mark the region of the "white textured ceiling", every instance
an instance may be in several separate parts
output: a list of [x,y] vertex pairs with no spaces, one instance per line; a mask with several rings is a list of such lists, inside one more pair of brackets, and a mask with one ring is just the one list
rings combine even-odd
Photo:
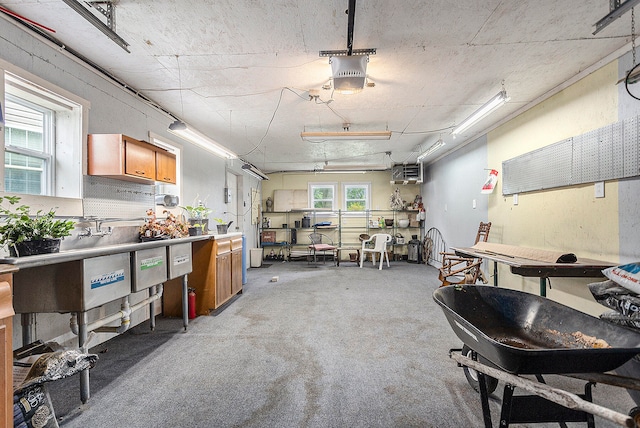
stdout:
[[[353,49],[376,48],[378,53],[370,57],[367,72],[369,81],[376,84],[355,95],[344,95],[321,89],[330,79],[329,59],[318,56],[320,50],[347,49],[347,0],[116,0],[116,33],[131,45],[127,53],[60,0],[0,1],[0,5],[55,30],[54,37],[91,60],[168,111],[267,172],[321,169],[323,165],[415,162],[417,155],[442,137],[446,144],[436,155],[445,153],[630,43],[631,21],[628,13],[594,36],[594,24],[609,12],[609,0],[558,1],[554,0],[417,1],[361,0],[356,5]],[[300,131],[342,131],[345,121],[352,131],[391,130],[393,135],[389,141],[311,143],[300,140]],[[449,134],[453,125],[460,122],[500,90],[502,81],[510,97],[509,103],[455,140]],[[309,89],[320,90],[319,100],[310,100]],[[167,126],[174,120],[167,115]]]

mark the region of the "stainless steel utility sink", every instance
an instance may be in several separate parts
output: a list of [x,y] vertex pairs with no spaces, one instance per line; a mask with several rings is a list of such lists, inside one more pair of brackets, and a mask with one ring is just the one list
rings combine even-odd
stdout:
[[173,279],[188,274],[192,271],[192,248],[191,243],[184,243],[180,244],[174,245],[167,247],[167,262],[168,260],[167,269],[168,279]]
[[157,247],[148,249],[138,250],[131,253],[131,265],[132,273],[131,292],[137,292],[142,291],[167,280],[167,250],[163,247]]
[[61,313],[86,311],[131,294],[131,279],[130,252],[120,253],[34,267],[20,270],[14,274],[14,308],[17,313],[47,313],[56,312]]

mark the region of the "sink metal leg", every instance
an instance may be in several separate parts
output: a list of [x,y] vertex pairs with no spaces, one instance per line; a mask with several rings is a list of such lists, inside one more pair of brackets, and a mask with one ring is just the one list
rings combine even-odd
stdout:
[[34,335],[34,331],[35,319],[36,315],[33,313],[21,313],[22,337],[22,345],[24,346],[32,343]]
[[182,280],[182,303],[183,323],[184,329],[186,332],[188,325],[188,280],[187,275],[183,275]]
[[[149,303],[150,323],[150,328],[152,332],[153,330],[154,332],[156,323],[155,322],[155,300]],[[149,288],[149,298],[157,293],[157,286],[153,286]]]
[[[88,352],[88,349],[84,349],[88,337],[87,318],[87,312],[79,312],[75,315],[77,316],[78,330],[78,341],[79,349],[84,353]],[[86,404],[90,397],[89,370],[88,368],[79,373],[80,377],[80,397],[83,404]]]

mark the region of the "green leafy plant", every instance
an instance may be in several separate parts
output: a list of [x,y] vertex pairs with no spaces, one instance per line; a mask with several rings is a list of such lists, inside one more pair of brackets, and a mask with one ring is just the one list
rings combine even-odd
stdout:
[[19,205],[12,210],[11,207],[19,203],[21,198],[17,196],[5,196],[0,198],[0,217],[4,220],[0,227],[0,246],[4,247],[11,246],[26,241],[33,241],[37,240],[62,238],[71,235],[70,231],[74,228],[75,222],[70,220],[55,219],[55,212],[52,208],[49,212],[43,214],[41,209],[33,217],[30,213],[30,207],[26,205]]
[[187,213],[190,219],[196,219],[198,220],[203,219],[207,219],[212,210],[208,208],[200,204],[196,206],[181,206],[180,208],[184,209]]
[[212,220],[213,220],[219,224],[225,224],[227,223],[226,220],[225,220],[221,218],[212,218]]

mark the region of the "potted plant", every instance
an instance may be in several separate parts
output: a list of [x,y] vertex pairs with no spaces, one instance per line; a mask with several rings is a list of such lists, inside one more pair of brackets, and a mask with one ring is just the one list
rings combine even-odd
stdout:
[[217,222],[217,232],[220,234],[226,234],[228,231],[228,227],[234,222],[232,221],[228,222],[230,223],[226,223],[226,221],[221,218],[213,218],[213,220]]
[[[59,252],[61,239],[66,236],[70,236],[75,224],[72,220],[55,219],[55,211],[52,209],[44,215],[40,209],[33,217],[30,213],[30,207],[26,205],[19,205],[13,211],[10,207],[18,203],[21,198],[17,196],[5,196],[0,198],[0,217],[4,217],[4,221],[0,226],[0,246],[8,247],[11,257],[17,257],[38,254]],[[3,204],[8,202],[9,206]]]
[[147,217],[145,224],[140,227],[140,240],[145,241],[165,239],[180,238],[189,235],[188,226],[182,221],[178,219],[175,215],[166,210],[162,212],[168,216],[164,219],[157,219],[155,212],[152,208],[146,211]]
[[187,212],[188,216],[188,220],[190,224],[194,227],[200,227],[205,234],[208,230],[208,224],[209,222],[208,217],[212,210],[203,205],[201,201],[195,206],[188,206],[180,207]]

